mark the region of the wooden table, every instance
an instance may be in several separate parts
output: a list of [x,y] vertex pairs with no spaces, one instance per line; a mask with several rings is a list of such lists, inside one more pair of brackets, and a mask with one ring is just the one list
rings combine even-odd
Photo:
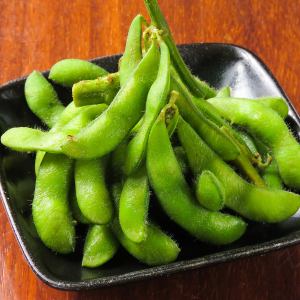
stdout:
[[[194,299],[295,299],[300,297],[300,245],[261,256],[243,259],[224,264],[202,269],[175,274],[167,277],[85,292],[64,292],[53,289],[44,284],[33,274],[22,255],[12,231],[2,205],[0,205],[0,300],[27,299],[56,299]],[[71,0],[0,0],[0,83],[29,73],[34,69],[42,70],[48,68],[58,60],[66,57],[89,58],[117,53],[123,50],[127,31],[131,20],[137,13],[146,13],[142,0]],[[300,0],[289,0],[161,0],[161,5],[173,31],[177,43],[202,42],[223,42],[239,44],[257,53],[270,68],[296,106],[300,111]]]

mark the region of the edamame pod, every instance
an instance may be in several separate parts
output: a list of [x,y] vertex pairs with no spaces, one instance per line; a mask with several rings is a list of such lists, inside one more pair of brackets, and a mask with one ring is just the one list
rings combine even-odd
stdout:
[[276,161],[273,159],[269,166],[266,167],[262,172],[262,176],[266,183],[269,188],[279,189],[283,189],[283,185],[282,180],[279,174],[278,167]]
[[[50,129],[53,130],[60,129],[66,124],[76,115],[78,110],[75,107],[73,102],[71,102],[68,106],[64,108],[63,112],[62,112],[54,126]],[[35,173],[37,176],[39,168],[45,154],[45,152],[43,151],[37,151],[35,161]],[[52,128],[55,127],[55,129]]]
[[225,106],[221,98],[214,98],[214,99],[207,100],[214,105],[226,119],[230,120],[231,122],[245,127],[251,134],[259,139],[270,148],[277,163],[280,175],[284,182],[287,186],[299,189],[300,187],[300,146],[291,133],[281,117],[276,112],[257,101],[248,100],[242,99],[244,100],[227,101]]
[[64,155],[56,155],[47,153],[44,158],[37,176],[32,207],[33,220],[39,236],[46,246],[56,252],[66,254],[74,251],[75,243],[75,233],[74,224],[68,202],[68,196],[72,171],[72,161]]
[[110,198],[109,193],[106,187],[105,178],[105,164],[106,166],[105,158],[99,158],[101,159],[85,160],[76,160],[74,172],[75,176],[75,186],[77,202],[81,212],[90,221],[95,224],[105,224],[111,221],[113,214],[113,206]]
[[143,160],[145,156],[145,151],[148,139],[149,133],[154,122],[158,115],[160,111],[166,103],[170,87],[170,57],[168,48],[163,41],[160,44],[161,53],[158,74],[156,79],[150,89],[147,97],[146,104],[146,109],[141,126],[136,134],[129,143],[126,152],[126,157],[124,165],[124,170],[125,174],[130,174],[135,171]]
[[197,199],[201,205],[209,210],[213,211],[217,211],[221,210],[224,206],[224,202],[225,196],[224,189],[222,185],[216,176],[211,172],[205,169],[200,175],[197,180],[196,185],[196,195]]
[[271,156],[266,156],[264,161],[262,157],[262,156],[258,150],[257,149],[252,137],[246,132],[238,129],[234,131],[236,139],[240,141],[245,144],[251,153],[252,158],[252,162],[260,169],[264,169],[269,165],[271,161]]
[[182,174],[171,145],[165,123],[164,116],[160,114],[150,133],[147,151],[147,169],[150,183],[161,205],[168,216],[179,225],[200,240],[206,242],[218,245],[228,244],[238,239],[244,234],[246,227],[246,223],[240,218],[218,212],[211,212],[199,206],[193,196],[191,191]]
[[64,107],[59,100],[56,92],[52,86],[42,74],[36,71],[33,71],[26,80],[25,85],[25,97],[28,105],[32,112],[44,122],[47,126],[51,128],[58,120],[64,109]]
[[258,157],[256,156],[260,155],[257,149],[255,144],[252,139],[245,131],[240,130],[236,131],[236,132],[241,140],[246,144],[248,148],[251,152],[254,155],[252,156]]
[[[64,110],[55,126],[51,128],[50,132],[57,132],[62,131],[66,134],[76,134],[80,129],[84,127],[90,122],[103,112],[108,106],[105,104],[90,105],[78,108],[74,106],[72,101]],[[40,165],[45,153],[44,151],[38,151],[36,155],[35,164],[35,174],[37,174]]]
[[228,161],[232,160],[247,177],[254,183],[259,186],[264,186],[265,184],[256,169],[253,167],[252,162],[256,162],[256,159],[243,141],[237,140],[235,132],[222,118],[218,111],[207,101],[193,97],[185,86],[174,68],[171,68],[171,86],[181,94],[181,97],[177,100],[177,104],[183,117],[186,118],[195,130],[201,135],[205,137],[205,141],[209,144],[211,148],[219,154],[224,160]]
[[61,132],[51,133],[53,132],[46,132],[36,129],[25,127],[18,127],[16,128],[12,128],[6,131],[1,137],[1,143],[6,146],[16,151],[25,152],[31,152],[40,150],[45,151],[51,153],[62,153],[60,145],[65,141],[66,135]]
[[[275,111],[284,119],[288,116],[288,106],[286,102],[283,98],[279,97],[263,97],[251,99],[243,98],[227,97],[223,96],[221,97],[217,97],[221,100],[226,101],[227,102],[222,104],[226,106],[228,102],[237,101],[242,101],[244,100],[249,101],[254,101],[264,105],[270,108]],[[208,103],[209,102],[214,101],[209,99]]]
[[[66,106],[63,112],[58,120],[55,124],[51,129],[52,130],[60,130],[67,124],[75,118],[79,114],[88,110],[92,109],[96,106],[92,106],[76,107],[73,101]],[[103,105],[105,104],[100,104]]]
[[76,196],[75,192],[73,192],[70,201],[71,211],[72,209],[72,214],[75,220],[83,224],[90,224],[91,222],[82,214],[77,202]]
[[179,92],[187,102],[193,103],[202,113],[207,119],[214,123],[219,127],[227,125],[213,105],[212,105],[206,101],[202,98],[195,97],[184,84],[180,76],[174,67],[171,64],[171,87]]
[[112,153],[110,156],[110,174],[112,178],[113,181],[117,181],[119,179],[123,177],[123,166],[125,159],[125,152],[127,147],[128,141],[126,138],[125,140],[120,143]]
[[[119,223],[118,218],[115,218],[112,224],[112,228],[117,238],[122,245],[130,254],[141,262],[151,266],[158,265],[166,264],[176,260],[179,253],[180,249],[176,242],[170,237],[156,226],[150,223],[147,224],[147,236],[145,240],[139,243],[136,243],[127,238],[127,237],[123,232],[121,228]],[[120,197],[122,189],[121,183],[114,183],[112,186],[112,193],[117,210],[118,210]]]
[[114,73],[92,80],[85,80],[74,84],[72,88],[72,95],[74,103],[77,107],[94,104],[105,103],[111,103],[111,102],[117,93],[120,87],[119,77],[119,73]]
[[67,135],[73,135],[78,133],[81,129],[85,127],[107,109],[108,106],[105,104],[94,104],[96,105],[91,105],[85,106],[85,109],[84,109],[80,112],[71,120],[61,128],[59,130],[56,126],[49,132],[59,132],[59,131],[63,132]]
[[295,213],[300,208],[300,196],[290,192],[279,190],[274,191],[266,188],[261,188],[248,183],[235,173],[233,169],[217,156],[194,130],[181,118],[178,123],[177,130],[179,139],[186,152],[190,167],[196,177],[204,170],[208,170],[214,173],[223,185],[225,193],[225,205],[245,217],[253,221],[273,223],[280,222],[287,219]]
[[134,136],[139,130],[143,122],[143,117],[141,117],[141,118],[135,125],[131,130],[130,135]]
[[141,117],[144,109],[147,94],[155,78],[156,78],[159,58],[159,52],[156,43],[153,43],[149,50],[135,70],[129,81],[120,90],[115,98],[106,111],[93,121],[90,125],[85,128],[78,134],[68,139],[62,147],[64,153],[73,158],[86,159],[100,157],[112,151],[128,134]]
[[124,53],[121,59],[119,64],[120,82],[121,86],[124,86],[127,81],[128,81],[134,70],[142,59],[142,46],[141,42],[142,32],[142,25],[145,20],[142,15],[137,15],[133,20],[130,26],[128,33],[125,49]]
[[176,260],[179,253],[180,249],[175,241],[156,226],[152,224],[148,224],[147,233],[148,231],[147,237],[143,242],[137,243],[133,242],[125,236],[120,227],[116,219],[112,225],[113,230],[119,241],[126,250],[133,256],[141,262],[150,266],[153,266],[166,264]]
[[82,264],[83,267],[88,267],[92,268],[101,266],[112,258],[116,253],[118,249],[118,243],[111,230],[109,226],[105,225],[91,225],[87,233],[84,246]]
[[175,155],[179,165],[180,165],[181,170],[183,174],[183,175],[187,175],[187,174],[189,170],[186,154],[184,148],[181,146],[177,146],[173,148],[174,152]]
[[49,79],[50,79],[59,84],[68,87],[72,87],[72,85],[82,80],[91,80],[109,74],[106,70],[95,64],[84,60],[78,59],[63,59],[54,64],[50,70]]
[[[236,132],[222,118],[218,112],[209,102],[193,97],[184,85],[176,72],[171,68],[172,81],[171,82],[174,88],[178,90],[182,95],[177,102],[177,104],[182,114],[189,122],[198,133],[205,137],[205,141],[226,161],[232,160],[247,177],[254,183],[259,186],[264,186],[265,184],[257,171],[253,166],[252,163],[256,163],[257,158],[253,156],[251,152],[247,147],[247,146],[241,139],[237,139]],[[237,152],[234,152],[234,148]]]
[[[61,131],[62,130],[67,127],[71,127],[71,124],[75,124],[81,117],[82,120],[86,119],[85,124],[86,125],[91,121],[94,119],[104,111],[108,107],[106,104],[102,104],[88,105],[81,107],[76,107],[72,101],[64,110],[56,124],[51,128],[51,132]],[[80,116],[75,123],[75,121],[72,121],[77,118],[80,114]],[[81,129],[80,127],[78,130]]]
[[265,145],[258,139],[256,138],[254,141],[256,146],[262,154],[264,158],[269,164],[263,168],[262,167],[261,173],[264,180],[269,188],[279,189],[283,189],[283,183],[281,178],[279,172],[276,160],[270,155],[271,153],[269,148]]
[[[94,105],[88,109],[79,114],[61,128],[56,126],[48,132],[36,129],[25,127],[20,127],[12,128],[6,131],[1,137],[1,143],[6,146],[14,150],[22,152],[43,151],[51,153],[62,153],[61,145],[65,142],[66,138],[71,136],[77,133],[90,122],[103,112],[107,106],[103,104]],[[41,155],[38,160],[42,159]]]
[[123,186],[122,191],[120,198],[119,205],[119,222],[123,232],[130,240],[137,243],[141,242],[146,239],[147,235],[147,219],[149,200],[150,193],[149,188],[147,175],[145,166],[143,166],[127,178]]
[[239,156],[240,152],[238,148],[228,137],[225,133],[221,131],[219,127],[214,123],[206,118],[202,112],[198,109],[186,94],[185,90],[182,86],[180,82],[175,79],[172,75],[171,88],[179,92],[179,96],[176,103],[179,109],[181,115],[189,121],[189,122],[197,132],[205,134],[206,141],[223,159],[228,160],[234,160]]
[[283,98],[279,97],[260,97],[252,100],[257,101],[266,106],[269,107],[275,111],[284,119],[288,116],[289,108],[286,101]]
[[39,174],[38,173],[39,168],[44,157],[46,153],[47,152],[42,151],[38,151],[36,152],[35,163],[35,175]]
[[222,88],[217,92],[216,97],[230,97],[231,95],[230,87],[228,86],[226,86]]

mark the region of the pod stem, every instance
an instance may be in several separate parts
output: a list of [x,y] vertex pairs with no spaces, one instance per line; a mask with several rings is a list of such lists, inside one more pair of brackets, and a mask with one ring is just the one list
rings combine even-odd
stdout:
[[186,65],[181,56],[176,46],[170,30],[166,20],[163,15],[159,7],[157,0],[144,0],[146,7],[151,18],[153,24],[159,29],[163,30],[162,38],[163,38],[169,49],[172,60],[176,68],[183,80],[187,85],[193,94],[199,97],[206,98],[214,97],[216,95],[216,91],[207,84],[205,82],[201,81],[193,76],[189,69]]
[[164,107],[161,111],[159,118],[163,119],[165,123],[170,137],[171,137],[175,130],[176,129],[179,118],[179,112],[178,108],[175,104],[179,96],[179,93],[174,90],[170,92],[169,102]]
[[265,187],[266,186],[264,181],[261,177],[257,171],[250,162],[248,158],[242,153],[241,153],[239,157],[234,161],[236,165],[240,167],[248,178],[257,186],[261,187]]
[[[256,185],[261,187],[265,187],[266,186],[264,181],[257,170],[252,164],[250,159],[249,158],[249,154],[250,150],[244,145],[237,140],[233,134],[232,136],[232,131],[230,127],[223,126],[219,129],[222,130],[228,137],[240,150],[240,155],[233,161],[248,178]],[[252,156],[250,152],[250,157]]]

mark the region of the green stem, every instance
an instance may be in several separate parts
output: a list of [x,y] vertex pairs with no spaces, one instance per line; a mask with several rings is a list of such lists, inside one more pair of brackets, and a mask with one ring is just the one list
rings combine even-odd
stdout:
[[237,166],[241,168],[248,178],[256,185],[260,187],[265,187],[266,185],[264,181],[261,177],[257,171],[250,162],[248,158],[242,153],[241,153],[239,157],[234,161]]
[[185,83],[194,95],[199,97],[206,98],[214,97],[216,95],[216,91],[206,83],[193,76],[183,60],[176,46],[169,27],[159,7],[157,0],[144,0],[146,7],[151,18],[153,24],[159,29],[163,30],[162,36],[169,49],[173,64],[174,64],[181,77]]

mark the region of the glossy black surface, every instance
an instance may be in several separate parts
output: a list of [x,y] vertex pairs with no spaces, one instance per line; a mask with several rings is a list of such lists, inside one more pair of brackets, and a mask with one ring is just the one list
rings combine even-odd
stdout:
[[[234,244],[224,247],[212,247],[199,242],[185,233],[173,223],[160,222],[164,229],[171,232],[181,247],[182,251],[177,261],[168,265],[151,268],[139,263],[121,249],[113,260],[101,268],[93,269],[81,268],[82,235],[86,229],[78,228],[78,246],[74,254],[68,256],[56,255],[45,247],[38,238],[31,220],[30,204],[32,200],[34,187],[34,156],[12,152],[1,146],[1,192],[4,204],[12,226],[19,243],[26,258],[35,273],[44,281],[50,285],[62,289],[87,289],[156,276],[230,260],[235,258],[262,253],[300,242],[300,218],[294,217],[282,224],[270,225],[251,223],[244,237]],[[248,51],[237,46],[222,44],[192,44],[180,46],[180,50],[185,60],[193,72],[217,88],[227,85],[231,86],[233,95],[244,97],[255,97],[271,95],[276,95],[288,98],[278,84],[264,64],[254,55]],[[0,122],[1,134],[10,127],[19,126],[43,126],[28,109],[24,97],[24,77],[10,82],[0,87]],[[119,56],[105,57],[92,60],[110,71],[116,71]],[[290,108],[288,124],[298,138],[300,129],[299,117],[289,101]],[[60,97],[66,104],[71,98],[71,91],[55,86]],[[149,215],[156,211],[156,219],[160,219],[161,211],[154,201]]]

